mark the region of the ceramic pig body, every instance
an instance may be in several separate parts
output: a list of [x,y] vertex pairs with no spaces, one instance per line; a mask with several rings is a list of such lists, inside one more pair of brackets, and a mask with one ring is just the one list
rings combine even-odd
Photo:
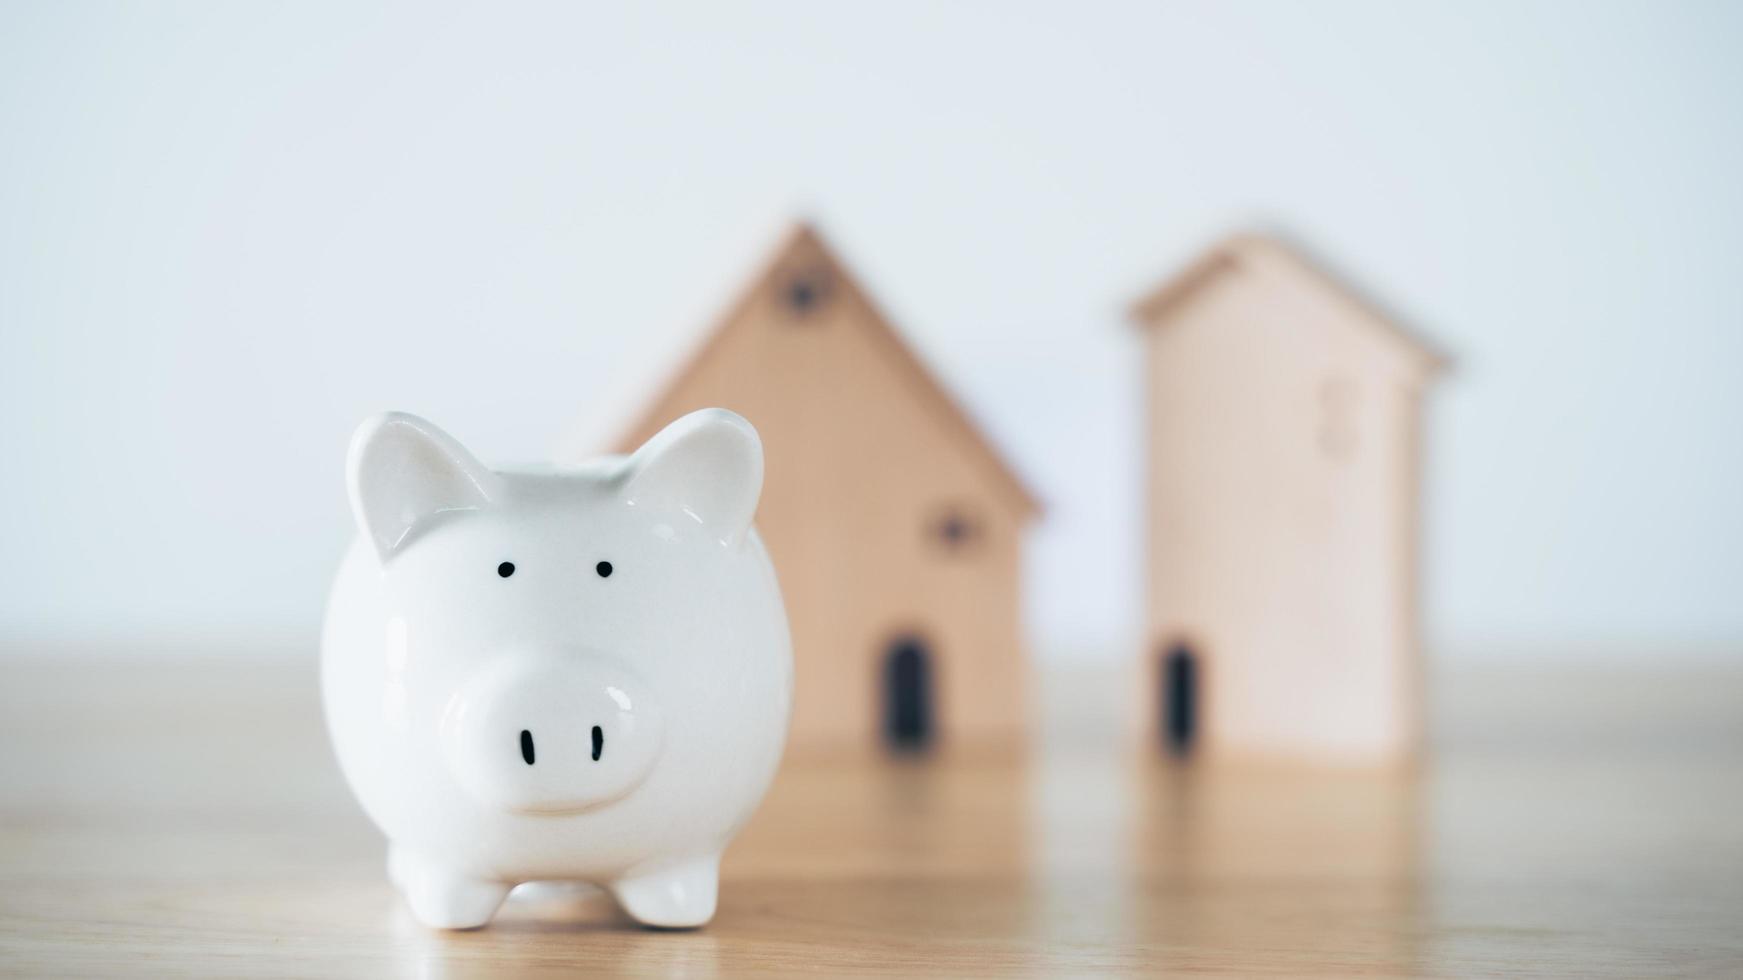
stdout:
[[791,642],[773,568],[751,525],[763,474],[756,431],[733,413],[709,409],[676,421],[633,455],[570,468],[493,472],[440,430],[410,415],[385,415],[363,424],[353,441],[347,479],[361,535],[344,561],[331,593],[323,639],[322,682],[328,727],[344,773],[367,813],[389,838],[389,871],[417,918],[431,926],[462,929],[486,924],[515,883],[576,879],[602,885],[641,923],[667,927],[701,926],[714,914],[719,854],[761,800],[780,758],[791,704]]

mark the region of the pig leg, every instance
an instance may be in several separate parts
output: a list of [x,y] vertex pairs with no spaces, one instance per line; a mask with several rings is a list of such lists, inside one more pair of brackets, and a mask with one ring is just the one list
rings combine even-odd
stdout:
[[470,929],[487,925],[512,888],[510,883],[481,878],[446,867],[395,844],[390,850],[388,864],[390,878],[402,893],[415,918],[426,926],[444,929]]
[[635,869],[613,883],[609,888],[624,911],[642,925],[663,928],[693,928],[706,924],[715,913],[718,885],[718,855],[711,855],[648,869]]

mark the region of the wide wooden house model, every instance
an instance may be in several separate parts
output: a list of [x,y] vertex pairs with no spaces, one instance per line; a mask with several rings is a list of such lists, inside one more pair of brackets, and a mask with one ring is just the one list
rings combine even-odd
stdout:
[[1436,354],[1290,248],[1269,238],[1250,236],[1226,241],[1135,306],[1134,317],[1142,328],[1147,396],[1147,644],[1158,734],[1177,751],[1216,756],[1263,756],[1355,765],[1407,762],[1417,745],[1420,722],[1418,639],[1419,484],[1422,398],[1442,363]]
[[791,232],[759,275],[616,441],[611,451],[628,452],[673,419],[700,407],[719,406],[741,413],[757,427],[765,445],[766,477],[756,524],[777,568],[792,628],[796,665],[791,744],[799,750],[880,745],[903,748],[1010,741],[1025,730],[1027,664],[1021,633],[1019,576],[1023,530],[1037,513],[1037,502],[929,370],[923,366],[813,228],[802,225]]

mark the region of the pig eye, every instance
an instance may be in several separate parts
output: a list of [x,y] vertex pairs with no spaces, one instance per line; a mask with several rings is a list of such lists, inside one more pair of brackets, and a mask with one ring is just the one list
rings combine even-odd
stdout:
[[503,578],[507,578],[513,575],[515,570],[515,565],[511,562],[504,561],[497,568],[498,575]]
[[608,561],[602,561],[596,564],[596,572],[602,578],[607,578],[613,573],[613,565]]

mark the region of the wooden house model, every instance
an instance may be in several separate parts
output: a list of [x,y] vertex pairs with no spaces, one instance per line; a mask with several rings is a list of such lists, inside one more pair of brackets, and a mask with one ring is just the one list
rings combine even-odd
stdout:
[[755,523],[776,565],[792,629],[796,666],[791,743],[797,750],[888,746],[903,748],[1008,741],[1025,730],[1027,663],[1019,624],[1022,532],[1038,512],[1035,499],[811,227],[795,228],[739,298],[609,449],[627,453],[671,420],[697,408],[717,405],[740,413],[756,426],[765,444],[766,480]]
[[1142,329],[1146,383],[1147,643],[1158,735],[1176,750],[1216,756],[1280,757],[1348,765],[1387,765],[1411,759],[1420,727],[1418,636],[1419,483],[1422,397],[1443,362],[1436,354],[1290,248],[1270,238],[1251,236],[1227,240],[1136,305],[1133,316]]

